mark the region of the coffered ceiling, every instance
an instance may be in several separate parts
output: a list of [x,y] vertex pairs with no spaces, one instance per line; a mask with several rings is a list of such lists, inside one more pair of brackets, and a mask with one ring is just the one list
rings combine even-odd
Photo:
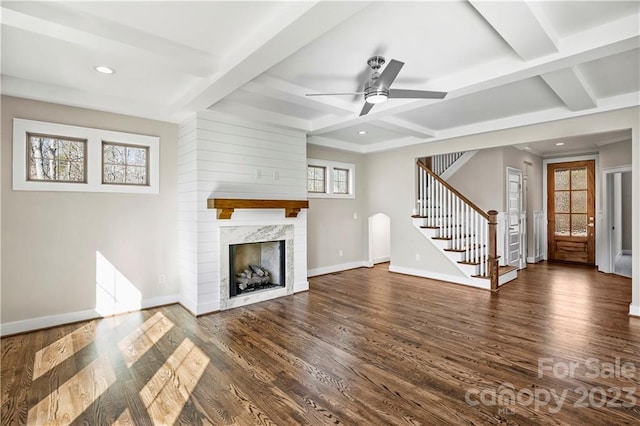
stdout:
[[[176,122],[206,108],[306,132],[311,143],[359,152],[371,152],[424,142],[640,105],[640,1],[520,1],[503,2],[472,1],[354,2],[239,2],[1,2],[2,94]],[[369,114],[360,118],[363,96],[307,97],[308,93],[361,91],[371,72],[365,61],[375,54],[406,63],[392,87],[449,92],[443,100],[416,100],[394,99],[375,105]],[[115,74],[102,76],[93,69],[99,64],[114,68]]]

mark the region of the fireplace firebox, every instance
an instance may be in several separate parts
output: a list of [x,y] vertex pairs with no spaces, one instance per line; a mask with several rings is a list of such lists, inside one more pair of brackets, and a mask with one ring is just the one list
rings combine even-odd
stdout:
[[284,288],[286,284],[286,259],[285,250],[286,240],[232,244],[229,245],[229,298],[253,292],[280,288]]

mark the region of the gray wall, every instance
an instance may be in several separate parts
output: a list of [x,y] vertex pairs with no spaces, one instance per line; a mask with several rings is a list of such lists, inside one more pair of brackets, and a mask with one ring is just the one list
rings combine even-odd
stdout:
[[[367,230],[368,222],[368,216],[366,206],[367,192],[365,156],[352,153],[324,148],[313,145],[307,145],[307,157],[318,159],[351,163],[355,163],[355,199],[309,198],[309,208],[307,216],[307,240],[308,244],[307,261],[308,268],[313,275],[318,269],[347,264],[361,263],[368,258]],[[344,255],[339,256],[340,249]],[[358,219],[353,219],[355,213]]]
[[[177,125],[169,123],[3,96],[2,101],[2,193],[1,238],[4,249],[2,253],[2,283],[1,322],[5,323],[90,310],[96,306],[96,256],[100,253],[141,292],[143,301],[166,300],[177,292]],[[93,193],[14,191],[11,187],[12,153],[12,118],[21,118],[149,135],[160,136],[160,193],[152,195]],[[166,276],[165,284],[158,283],[160,273]]]

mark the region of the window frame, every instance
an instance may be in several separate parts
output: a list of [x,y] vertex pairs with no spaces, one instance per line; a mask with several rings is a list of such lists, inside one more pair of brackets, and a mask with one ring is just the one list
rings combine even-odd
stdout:
[[[91,128],[15,118],[13,122],[12,185],[12,189],[18,191],[57,191],[155,194],[159,194],[160,137]],[[76,182],[29,180],[29,168],[27,151],[29,140],[26,134],[51,135],[62,138],[86,140],[85,167],[86,182]],[[148,147],[148,185],[116,184],[105,184],[102,180],[102,141],[120,144]]]
[[[83,184],[87,183],[87,162],[88,142],[86,139],[57,135],[32,132],[26,132],[26,139],[25,143],[26,153],[26,180],[30,182],[62,183],[71,184]],[[32,178],[30,175],[31,161],[31,137],[37,137],[58,140],[63,140],[73,142],[82,142],[83,146],[83,180],[79,181],[65,180],[52,180]],[[57,159],[57,160],[59,164],[59,159]]]
[[[309,193],[318,194],[322,194],[326,193],[327,187],[327,168],[323,166],[313,165],[312,166],[311,164],[307,166],[307,192]],[[323,171],[323,181],[322,179],[323,186],[323,190],[321,191],[309,191],[309,187],[308,182],[309,184],[309,178],[308,174],[309,168],[320,169]],[[313,179],[314,182],[319,180]]]
[[[309,167],[321,167],[325,168],[325,192],[311,192],[307,191],[307,198],[321,198],[344,199],[355,199],[355,168],[356,168],[355,164],[321,159],[307,158],[307,171]],[[334,171],[336,169],[347,171],[347,193],[334,193],[333,189]],[[308,187],[308,171],[307,173],[307,189]]]
[[[114,142],[103,140],[101,147],[101,181],[103,185],[114,185],[137,186],[149,186],[149,158],[150,150],[148,145],[139,145],[135,144]],[[125,148],[143,149],[146,151],[145,158],[145,183],[140,184],[138,183],[126,183],[126,171],[128,167],[142,167],[142,166],[123,164],[125,168],[125,182],[105,182],[105,162],[104,151],[105,145],[114,146],[120,146]],[[116,163],[111,165],[117,165]]]

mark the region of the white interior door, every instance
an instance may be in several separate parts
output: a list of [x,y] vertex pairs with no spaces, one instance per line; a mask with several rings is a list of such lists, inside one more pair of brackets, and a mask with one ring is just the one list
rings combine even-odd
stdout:
[[513,266],[520,268],[522,255],[521,244],[521,220],[520,220],[522,208],[522,171],[518,169],[507,167],[507,206],[508,226],[506,230],[507,234],[507,246],[506,248],[507,264]]

